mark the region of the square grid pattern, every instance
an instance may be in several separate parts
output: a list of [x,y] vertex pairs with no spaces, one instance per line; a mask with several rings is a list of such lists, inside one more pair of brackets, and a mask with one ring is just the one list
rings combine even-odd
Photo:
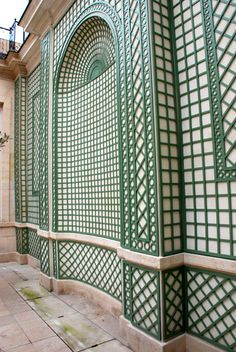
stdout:
[[[54,70],[56,71],[59,58],[65,41],[68,36],[68,32],[85,13],[89,14],[91,9],[106,12],[116,29],[118,36],[118,57],[121,89],[120,94],[121,101],[120,110],[122,159],[120,161],[122,165],[122,198],[122,209],[124,209],[122,222],[124,227],[122,245],[133,250],[158,255],[157,195],[156,174],[156,167],[154,123],[151,75],[151,62],[149,36],[148,5],[146,0],[135,1],[130,0],[122,1],[104,1],[96,5],[91,1],[76,1],[55,29],[54,58]],[[118,16],[122,17],[125,21],[119,22]],[[56,164],[54,169],[58,169]]]
[[33,171],[32,180],[32,193],[36,195],[39,191],[39,180],[40,180],[39,176],[40,166],[39,153],[40,133],[40,96],[38,92],[33,98],[32,106],[33,116],[33,128],[32,126],[33,134],[33,158],[32,162],[33,168],[32,166]]
[[159,286],[159,273],[139,267],[127,262],[123,262],[124,298],[124,314],[127,319],[131,321],[132,324],[146,333],[160,340],[160,310],[159,303],[160,299]]
[[15,218],[17,222],[21,221],[20,204],[21,204],[20,189],[21,184],[20,171],[20,154],[19,150],[20,140],[20,118],[19,120],[20,112],[20,100],[19,102],[20,96],[20,78],[18,78],[15,83],[15,87],[14,106],[15,109],[14,114],[14,136],[14,158],[15,156],[14,165],[15,187]]
[[191,2],[175,0],[173,8],[177,57],[178,78],[179,82],[181,116],[183,149],[183,158],[186,218],[186,250],[195,253],[205,253],[209,255],[234,258],[236,254],[236,181],[215,182],[213,135],[212,130],[212,120],[209,102],[209,83],[207,73],[206,54],[201,4],[199,0]]
[[[212,120],[214,128],[215,156],[216,167],[215,168],[217,178],[222,179],[236,178],[236,147],[235,140],[236,136],[235,101],[236,101],[235,94],[236,90],[235,83],[235,30],[236,6],[235,1],[221,1],[201,0],[203,21],[204,21],[205,46],[207,52],[206,59],[209,78],[209,88]],[[213,4],[214,10],[212,9]]]
[[174,270],[168,270],[162,274],[163,284],[163,289],[164,321],[164,339],[167,339],[182,333],[185,331],[184,312],[184,267]]
[[[223,133],[220,138],[224,140],[223,148],[219,145],[223,149],[221,154],[217,152],[216,158],[219,159],[221,157],[224,166],[227,170],[224,175],[221,171],[220,177],[236,177],[236,97],[236,89],[235,76],[236,66],[235,43],[236,10],[236,4],[235,0],[225,1],[220,1],[212,0],[212,5],[213,17],[212,21],[214,38],[216,49],[216,63],[218,71],[219,85],[219,99],[221,115],[222,120],[220,122],[222,126]],[[218,135],[216,132],[215,138],[217,141]],[[220,144],[220,139],[218,143]]]
[[187,332],[206,340],[209,342],[214,344],[226,351],[236,351],[236,342],[235,338],[236,334],[236,278],[215,273],[210,273],[205,271],[201,271],[197,269],[187,268],[186,271],[186,288],[187,310]]
[[39,211],[39,225],[40,229],[47,230],[49,225],[48,192],[48,124],[49,102],[49,75],[50,53],[50,32],[48,32],[43,39],[41,43],[41,61],[40,96],[41,102],[42,100],[40,115],[41,113],[40,136],[40,143],[39,147],[40,159],[40,168],[39,172],[40,178]]
[[15,131],[14,133],[15,139],[14,143],[15,159],[15,211],[16,221],[21,222],[27,222],[27,204],[26,181],[26,117],[26,87],[27,81],[25,77],[19,77],[15,84],[15,98],[14,125]]
[[58,172],[57,176],[58,198],[58,231],[73,232],[105,237],[120,240],[120,219],[118,141],[116,88],[116,68],[114,64],[97,78],[77,89],[58,96],[58,133],[57,162]]
[[161,195],[161,212],[163,228],[162,239],[163,243],[162,246],[163,254],[165,255],[177,252],[182,249],[181,216],[180,208],[179,175],[178,137],[175,94],[175,83],[173,63],[172,49],[171,18],[169,6],[170,1],[164,0],[156,0],[152,2],[153,29],[154,43],[156,79],[158,128],[159,133],[160,173],[160,179],[161,185],[160,189]]
[[38,193],[39,187],[39,136],[40,130],[39,126],[40,122],[40,99],[39,95],[40,89],[40,66],[38,66],[31,74],[28,78],[28,86],[27,109],[27,175],[28,207],[27,222],[35,224],[38,224],[39,210],[39,197]]
[[115,298],[121,301],[121,263],[116,253],[110,250],[95,246],[66,241],[58,241],[58,253],[59,279],[73,279],[81,281],[91,285],[109,294]]

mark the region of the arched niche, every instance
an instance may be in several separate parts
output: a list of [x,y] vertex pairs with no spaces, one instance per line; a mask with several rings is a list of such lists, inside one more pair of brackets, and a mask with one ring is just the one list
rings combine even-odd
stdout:
[[56,180],[56,232],[72,232],[89,235],[100,236],[116,240],[120,240],[120,193],[119,170],[118,124],[117,76],[117,66],[114,37],[110,27],[104,19],[98,16],[93,16],[82,22],[71,38],[61,62],[60,71],[57,79],[55,112],[56,116],[56,144],[55,148],[56,162],[55,176]]

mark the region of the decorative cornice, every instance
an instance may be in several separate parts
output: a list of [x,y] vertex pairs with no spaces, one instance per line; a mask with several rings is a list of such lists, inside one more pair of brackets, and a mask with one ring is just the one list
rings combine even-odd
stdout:
[[0,59],[0,77],[3,78],[12,80],[16,79],[17,76],[21,75],[25,75],[27,74],[26,65],[21,59],[19,53],[11,52],[10,51],[5,59]]
[[75,0],[32,0],[27,7],[25,11],[20,20],[19,25],[23,27],[26,32],[32,33],[38,36],[43,36],[48,30],[51,26],[55,25],[58,20],[64,15],[68,8],[72,5]]

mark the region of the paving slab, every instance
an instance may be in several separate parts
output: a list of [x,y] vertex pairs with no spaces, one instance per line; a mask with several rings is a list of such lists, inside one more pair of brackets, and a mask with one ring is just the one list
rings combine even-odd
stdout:
[[9,311],[1,299],[0,301],[0,324],[2,319],[5,315],[6,316],[10,314],[10,313]]
[[38,298],[47,297],[51,294],[48,291],[41,286],[40,286],[38,281],[36,280],[30,280],[26,282],[24,281],[20,281],[14,284],[13,285],[16,290],[19,294],[19,295],[23,297],[24,300],[32,300]]
[[[123,345],[118,341],[117,340],[113,340],[97,346],[98,347],[94,347],[91,349],[87,349],[86,352],[132,352],[131,350]],[[148,352],[147,350],[146,352]]]
[[50,327],[33,311],[29,311],[15,315],[14,316],[15,319],[28,338],[30,342],[34,342],[51,337],[56,336],[56,335]]
[[21,266],[15,263],[9,263],[5,264],[1,263],[0,266],[0,352],[77,352],[81,351],[94,352],[133,352],[125,346],[125,342],[118,332],[118,319],[106,312],[98,305],[79,294],[69,295],[58,295],[50,293],[40,286],[38,280],[39,274],[38,270],[32,268],[27,265]]
[[7,351],[15,347],[26,344],[30,342],[27,337],[17,323],[13,323],[0,327],[0,347],[3,351]]
[[93,323],[101,328],[117,339],[124,344],[126,344],[125,340],[122,337],[119,333],[119,321],[117,318],[106,312],[98,305],[88,300],[82,296],[75,294],[73,295],[66,294],[60,295],[58,297],[82,314],[88,319],[92,321]]
[[45,339],[40,341],[13,349],[9,352],[71,352],[71,351],[63,342],[60,338],[56,337],[52,337],[52,338]]
[[113,337],[108,334],[103,330],[95,325],[89,320],[79,313],[74,314],[57,319],[55,319],[48,321],[49,326],[54,330],[71,349],[73,352],[77,352],[113,339]]
[[46,321],[55,318],[63,317],[67,315],[70,315],[77,312],[75,310],[66,304],[56,297],[52,295],[51,296],[29,300],[28,303],[31,307],[33,309]]

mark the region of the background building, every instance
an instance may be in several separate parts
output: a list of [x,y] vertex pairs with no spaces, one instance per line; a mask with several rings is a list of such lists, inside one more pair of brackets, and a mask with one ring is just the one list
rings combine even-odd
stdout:
[[31,0],[19,23],[30,35],[18,52],[9,52],[5,58],[0,60],[0,101],[1,129],[14,136],[1,155],[1,200],[0,259],[40,264],[42,285],[58,291],[73,290],[80,284],[107,308],[120,317],[120,327],[134,351],[236,351],[236,167],[235,44],[235,1],[197,0],[106,0],[98,2],[90,0],[67,1],[61,0]]

